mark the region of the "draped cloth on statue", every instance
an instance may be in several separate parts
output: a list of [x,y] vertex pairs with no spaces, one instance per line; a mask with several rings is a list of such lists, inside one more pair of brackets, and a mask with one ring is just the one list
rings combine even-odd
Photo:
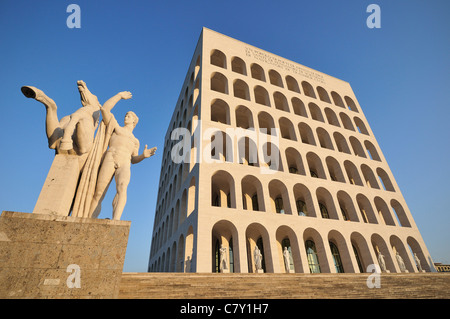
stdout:
[[96,187],[99,168],[108,146],[112,131],[111,125],[107,125],[102,121],[101,121],[98,128],[97,133],[94,140],[94,144],[88,156],[82,172],[75,196],[71,216],[83,218],[92,218],[90,208]]

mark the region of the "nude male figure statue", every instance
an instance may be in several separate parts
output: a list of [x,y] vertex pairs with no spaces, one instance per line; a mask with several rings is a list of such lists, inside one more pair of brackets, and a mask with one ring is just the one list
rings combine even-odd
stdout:
[[109,147],[100,166],[94,197],[91,203],[90,212],[92,218],[97,218],[101,209],[101,203],[106,193],[113,176],[115,177],[116,187],[116,194],[113,201],[113,220],[120,220],[127,198],[127,188],[130,180],[131,172],[131,164],[135,164],[140,162],[144,159],[155,155],[156,147],[147,150],[147,144],[142,152],[139,156],[139,140],[135,138],[132,132],[138,122],[138,118],[134,112],[130,111],[126,113],[123,127],[119,125],[111,111],[111,110],[120,99],[131,99],[132,95],[129,91],[125,91],[117,94],[104,103],[103,107],[101,108],[102,120],[107,127],[107,131],[112,132],[109,142]]

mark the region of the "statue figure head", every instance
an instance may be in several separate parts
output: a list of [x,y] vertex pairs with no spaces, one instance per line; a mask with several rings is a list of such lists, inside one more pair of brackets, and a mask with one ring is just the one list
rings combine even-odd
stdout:
[[128,116],[130,116],[130,117],[133,122],[133,129],[136,126],[139,120],[138,116],[132,111],[128,111],[125,116],[125,120],[124,118],[125,124],[126,124],[128,120]]

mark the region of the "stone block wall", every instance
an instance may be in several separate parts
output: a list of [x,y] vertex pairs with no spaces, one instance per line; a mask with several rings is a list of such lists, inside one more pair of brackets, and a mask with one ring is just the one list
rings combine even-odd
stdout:
[[130,225],[130,221],[119,221],[57,216],[4,211],[0,217],[0,298],[117,298],[127,245]]

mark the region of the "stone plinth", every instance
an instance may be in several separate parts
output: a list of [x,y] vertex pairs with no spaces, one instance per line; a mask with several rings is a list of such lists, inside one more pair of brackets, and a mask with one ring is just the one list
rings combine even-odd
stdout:
[[75,155],[65,155],[57,154],[54,158],[53,162],[45,181],[35,206],[33,213],[53,215],[68,216],[70,211],[71,206],[76,190],[80,172],[79,161],[79,157]]
[[4,211],[0,217],[0,298],[117,298],[126,250],[130,225],[130,221],[123,221],[69,217],[50,215],[12,212]]

